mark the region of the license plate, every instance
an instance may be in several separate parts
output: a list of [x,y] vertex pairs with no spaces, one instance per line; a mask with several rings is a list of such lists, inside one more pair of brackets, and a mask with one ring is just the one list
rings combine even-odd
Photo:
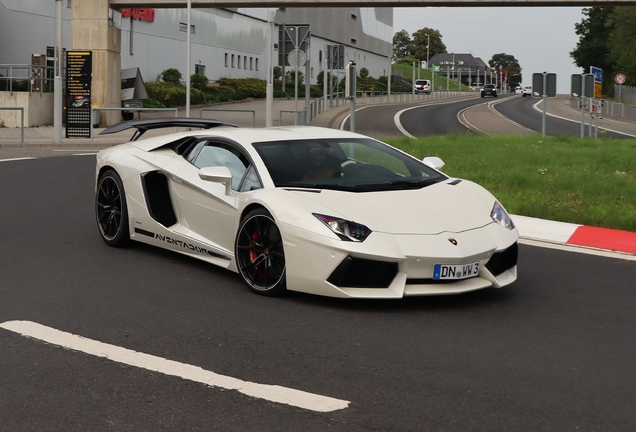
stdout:
[[440,264],[435,264],[434,267],[433,280],[457,280],[469,278],[477,276],[479,272],[479,262],[472,262],[470,263],[454,265]]

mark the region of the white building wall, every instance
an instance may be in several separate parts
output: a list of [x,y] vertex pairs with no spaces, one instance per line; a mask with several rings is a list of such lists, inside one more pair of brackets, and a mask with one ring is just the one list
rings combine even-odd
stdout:
[[[267,34],[267,8],[239,9],[192,9],[191,22],[195,29],[191,39],[191,72],[195,73],[195,64],[205,65],[205,73],[211,81],[222,77],[237,78],[253,77],[266,80],[267,54],[266,50]],[[134,19],[131,32],[131,20],[127,18],[115,19],[114,23],[122,29],[121,68],[139,67],[144,80],[153,82],[164,69],[176,68],[185,76],[186,68],[186,32],[179,29],[179,23],[187,23],[187,9],[155,9],[155,21],[150,23]],[[0,0],[0,64],[29,64],[33,53],[46,54],[46,47],[54,44],[54,30],[55,2],[51,0]],[[324,66],[318,59],[326,44],[344,43],[347,47],[345,60],[356,60],[358,70],[366,66],[371,76],[378,77],[386,74],[390,52],[373,52],[349,45],[346,40],[334,40],[333,35],[320,33],[330,33],[324,19],[313,27],[310,58],[313,71],[310,77],[312,84]],[[387,42],[392,36],[392,26],[369,19],[374,15],[365,10],[361,15],[363,33],[378,40],[381,51],[386,51]],[[69,0],[63,0],[63,48],[70,50],[70,15]],[[274,52],[274,66],[278,63],[277,52]],[[273,36],[278,43],[278,28]],[[335,33],[340,34],[344,30],[338,29]],[[364,37],[359,31],[358,38]]]

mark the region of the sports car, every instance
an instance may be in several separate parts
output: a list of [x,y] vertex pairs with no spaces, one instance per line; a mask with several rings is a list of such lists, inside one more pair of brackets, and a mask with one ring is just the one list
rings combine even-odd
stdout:
[[[238,128],[211,119],[161,119],[125,121],[106,129],[102,133],[120,132],[130,128],[136,129],[132,141],[102,150],[97,154],[95,204],[97,225],[102,239],[110,246],[121,247],[133,240],[178,252],[236,272],[256,294],[279,295],[288,290],[341,298],[401,298],[405,296],[460,293],[491,287],[500,288],[517,280],[517,230],[505,209],[487,190],[471,181],[449,177],[440,171],[444,164],[437,156],[418,159],[371,137],[345,131],[307,126],[259,128]],[[191,130],[139,139],[149,129],[180,126]]]

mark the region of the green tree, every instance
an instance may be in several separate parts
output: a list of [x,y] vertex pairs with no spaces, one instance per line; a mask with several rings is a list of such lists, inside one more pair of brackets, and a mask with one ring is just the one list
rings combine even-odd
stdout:
[[495,70],[498,77],[500,71],[502,72],[501,76],[505,79],[506,75],[508,76],[508,84],[512,87],[518,86],[522,79],[521,68],[516,58],[512,55],[504,53],[494,54],[488,63],[491,68]]
[[[583,9],[583,14],[585,17],[581,22],[575,25],[575,32],[579,37],[576,47],[570,54],[573,59],[575,64],[583,69],[582,72],[589,73],[591,65],[603,69],[604,83],[603,82],[604,93],[611,90],[613,81],[614,61],[609,54],[611,50],[610,39],[614,26],[614,20],[610,20],[610,16],[613,15],[614,6],[594,6],[594,7]],[[633,20],[631,25],[634,26]]]
[[428,52],[429,58],[438,53],[447,53],[447,46],[442,41],[442,36],[438,30],[425,27],[413,33],[412,47],[413,47],[412,53],[417,58],[421,60],[427,60],[427,45],[430,41]]
[[636,83],[636,7],[630,6],[623,6],[619,7],[615,7],[607,22],[607,27],[612,29],[608,39],[609,44],[607,58],[611,63],[612,69],[603,71],[604,83],[609,82],[613,83],[614,75],[619,72],[625,74],[627,78],[626,84],[634,86]]
[[393,39],[393,61],[397,60],[412,54],[412,41],[410,36],[408,32],[404,29],[395,33]]

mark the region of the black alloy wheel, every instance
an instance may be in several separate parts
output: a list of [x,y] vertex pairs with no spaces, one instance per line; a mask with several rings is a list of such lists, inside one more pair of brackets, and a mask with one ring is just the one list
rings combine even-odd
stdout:
[[126,245],[130,240],[127,210],[123,184],[118,174],[114,170],[110,169],[99,177],[95,203],[97,225],[102,238],[109,246],[118,247]]
[[249,213],[241,222],[236,241],[236,257],[239,273],[251,289],[259,294],[271,296],[280,295],[286,291],[285,264],[285,258],[282,238],[279,230],[271,215],[264,209],[258,209]]

